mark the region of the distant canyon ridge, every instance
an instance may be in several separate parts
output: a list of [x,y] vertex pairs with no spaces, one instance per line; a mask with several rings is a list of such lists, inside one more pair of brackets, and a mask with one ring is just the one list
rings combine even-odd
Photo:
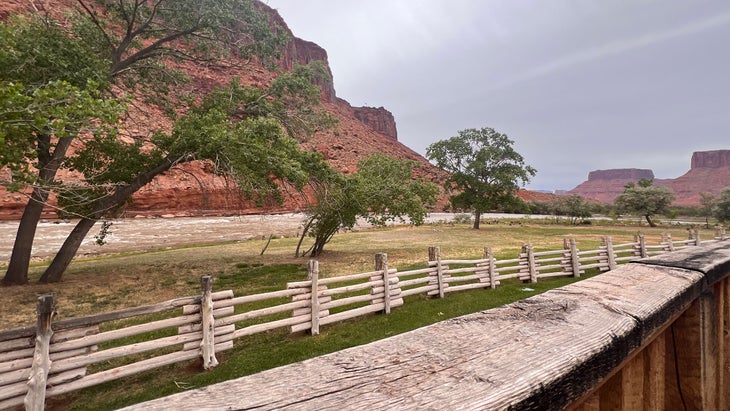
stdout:
[[[300,211],[310,200],[306,193],[293,195],[282,205],[272,205],[262,208],[238,195],[231,181],[211,172],[211,167],[200,161],[183,164],[158,177],[133,196],[132,202],[125,208],[123,217],[176,216],[200,216],[273,213]],[[321,101],[327,111],[340,122],[335,130],[319,131],[302,143],[303,148],[320,152],[332,167],[344,173],[356,171],[358,161],[376,152],[400,159],[410,159],[416,163],[415,172],[416,176],[437,182],[445,175],[422,156],[398,141],[396,121],[392,113],[383,107],[354,107],[337,95],[332,82],[321,84]],[[730,182],[730,150],[695,153],[692,158],[692,168],[687,174],[674,180],[656,180],[657,184],[670,186],[677,194],[678,204],[693,205],[699,204],[699,192],[717,193]],[[245,69],[202,66],[185,62],[173,64],[192,80],[184,87],[189,91],[205,94],[215,87],[226,84],[234,77],[239,77],[245,85],[266,86],[276,77],[277,73],[255,62],[244,64]],[[609,203],[621,192],[626,182],[654,176],[651,170],[598,170],[590,173],[589,180],[569,192]],[[291,39],[286,46],[278,63],[279,69],[288,70],[297,65],[321,60],[329,69],[327,52],[315,43],[303,40],[293,35],[277,11],[258,1],[258,6],[290,33]],[[157,108],[137,99],[131,119],[120,125],[120,135],[130,139],[148,139],[155,129],[169,130],[172,122]],[[19,219],[27,201],[27,194],[11,193],[0,187],[0,220],[12,220]],[[6,0],[0,3],[0,20],[6,21],[15,14],[32,12],[31,3],[23,0]],[[76,2],[72,0],[59,0],[52,2],[40,2],[34,6],[61,18]],[[527,201],[549,201],[554,196],[521,189],[518,196]],[[52,199],[44,214],[44,218],[57,218]],[[78,176],[60,172],[58,179],[68,181],[78,180]],[[443,194],[435,211],[441,211],[449,203]],[[5,177],[0,169],[0,178]]]
[[590,171],[587,180],[568,192],[568,194],[573,194],[604,203],[613,202],[616,197],[624,191],[624,186],[630,182],[637,182],[641,179],[654,179],[654,185],[671,188],[674,192],[676,198],[674,204],[682,206],[696,206],[700,205],[701,192],[718,196],[722,190],[730,185],[730,150],[695,151],[691,156],[690,169],[683,175],[673,179],[656,179],[652,170],[648,169],[615,169]]

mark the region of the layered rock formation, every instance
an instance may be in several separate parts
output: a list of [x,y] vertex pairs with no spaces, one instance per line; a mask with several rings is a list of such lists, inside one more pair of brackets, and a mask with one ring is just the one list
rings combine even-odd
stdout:
[[369,107],[354,107],[353,112],[354,116],[359,120],[376,131],[390,137],[395,140],[397,140],[397,131],[394,117],[391,112],[382,107],[375,108]]
[[588,179],[567,193],[572,195],[576,194],[588,199],[606,203],[612,202],[614,198],[623,192],[625,185],[629,182],[635,182],[643,178],[652,179],[655,177],[651,169],[620,169],[598,170],[589,172]]
[[620,169],[598,170],[589,172],[588,181],[603,180],[620,180],[637,181],[641,179],[654,179],[653,171],[648,169],[638,169],[632,168],[630,169]]
[[568,192],[601,202],[610,203],[620,194],[624,191],[624,186],[630,182],[636,182],[643,178],[654,179],[654,185],[667,187],[673,190],[676,198],[675,204],[683,206],[696,206],[700,204],[701,193],[706,193],[718,196],[724,188],[730,186],[730,150],[716,150],[712,151],[694,152],[691,159],[691,168],[686,174],[674,179],[655,179],[652,170],[642,169],[620,169],[591,171],[587,180]]

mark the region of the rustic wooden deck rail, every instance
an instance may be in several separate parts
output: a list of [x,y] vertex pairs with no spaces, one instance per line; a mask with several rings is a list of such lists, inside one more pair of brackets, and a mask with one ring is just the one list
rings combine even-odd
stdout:
[[[429,261],[426,268],[399,272],[396,268],[389,267],[386,254],[378,254],[374,271],[328,278],[319,278],[317,261],[310,261],[307,281],[288,283],[285,290],[235,297],[231,290],[213,292],[210,277],[202,277],[202,295],[172,300],[157,304],[86,317],[53,322],[55,302],[51,296],[43,296],[39,301],[37,326],[0,332],[0,410],[25,403],[26,409],[42,410],[46,398],[177,362],[201,358],[205,369],[217,366],[216,352],[232,348],[234,339],[278,328],[288,328],[293,332],[307,331],[317,335],[320,326],[375,312],[389,313],[392,308],[403,305],[405,296],[424,293],[441,298],[450,292],[478,288],[495,288],[504,280],[512,278],[535,282],[542,278],[564,275],[579,276],[591,267],[606,271],[615,269],[619,263],[657,252],[645,243],[642,235],[632,243],[613,245],[609,237],[604,238],[597,250],[579,251],[574,240],[566,238],[561,251],[535,251],[530,244],[525,244],[518,258],[498,261],[487,247],[482,258],[474,260],[442,260],[438,247],[429,248]],[[659,246],[664,251],[676,251],[701,244],[696,232],[691,241],[675,242],[665,235]],[[723,244],[726,236],[720,231],[716,239],[705,242]],[[505,347],[492,347],[499,351]]]

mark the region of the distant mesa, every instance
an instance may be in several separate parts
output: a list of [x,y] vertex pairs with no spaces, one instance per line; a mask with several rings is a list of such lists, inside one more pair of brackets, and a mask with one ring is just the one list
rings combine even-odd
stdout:
[[730,150],[717,150],[713,151],[694,152],[691,161],[691,169],[706,168],[713,168],[730,167]]
[[619,169],[597,170],[589,172],[588,179],[589,181],[598,180],[613,180],[617,179],[628,180],[633,180],[637,181],[641,179],[654,179],[654,174],[652,170],[648,169],[643,169],[630,168],[626,169]]
[[730,150],[697,151],[692,154],[690,170],[682,176],[672,179],[655,179],[653,171],[648,169],[637,169],[633,168],[625,169],[596,170],[589,173],[587,180],[568,192],[568,194],[573,194],[604,203],[610,203],[623,192],[625,185],[630,182],[637,182],[641,179],[653,179],[655,185],[671,188],[674,192],[676,199],[674,204],[681,206],[696,206],[700,204],[701,193],[706,193],[718,196],[724,188],[730,186]]

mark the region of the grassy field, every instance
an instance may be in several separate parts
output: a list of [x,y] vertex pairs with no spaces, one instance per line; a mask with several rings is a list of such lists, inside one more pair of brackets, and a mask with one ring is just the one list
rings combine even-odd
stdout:
[[[237,295],[282,289],[287,282],[306,279],[306,259],[293,257],[296,238],[273,239],[264,255],[259,255],[266,242],[259,240],[220,245],[192,247],[77,260],[72,265],[61,284],[4,288],[6,301],[0,308],[0,329],[33,324],[36,295],[52,291],[57,295],[59,318],[67,318],[163,301],[168,299],[198,294],[200,275],[214,276],[214,290],[233,289]],[[204,373],[199,364],[183,363],[87,389],[51,401],[56,409],[109,409],[229,379],[398,334],[445,319],[490,308],[528,297],[573,282],[575,278],[545,280],[527,287],[517,281],[506,281],[495,290],[479,290],[452,294],[441,300],[417,296],[408,298],[404,306],[394,309],[390,316],[376,315],[323,327],[320,336],[289,335],[284,330],[257,335],[237,341],[234,349],[219,355],[221,366]],[[467,225],[437,224],[418,227],[403,226],[338,234],[319,259],[321,276],[329,277],[373,270],[375,253],[388,252],[389,265],[401,270],[425,266],[428,246],[440,246],[443,258],[479,258],[484,246],[491,246],[498,259],[515,258],[524,242],[531,242],[537,250],[561,249],[563,237],[575,238],[580,249],[596,249],[602,236],[611,235],[615,244],[631,241],[639,227],[613,226],[574,226],[523,222],[484,224],[482,230],[473,230]],[[670,232],[675,240],[687,237],[686,227],[641,228],[649,244],[657,244],[662,232]],[[31,282],[38,277],[43,268],[34,266]],[[712,238],[712,232],[701,233],[703,238]]]

